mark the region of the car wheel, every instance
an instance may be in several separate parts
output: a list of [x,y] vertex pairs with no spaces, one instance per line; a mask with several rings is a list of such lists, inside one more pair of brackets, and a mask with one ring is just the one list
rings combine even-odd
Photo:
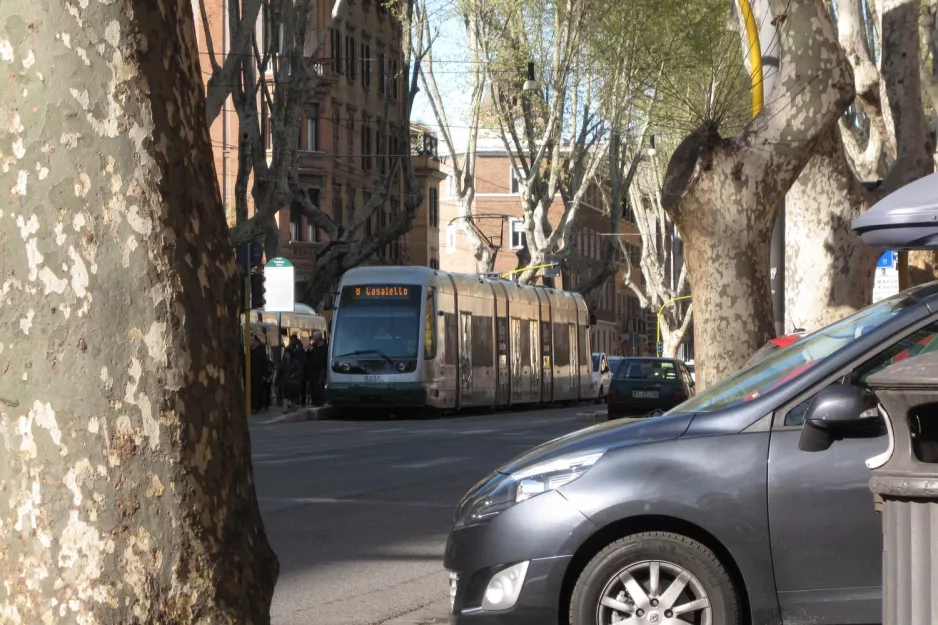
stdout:
[[739,599],[728,573],[713,552],[702,544],[679,534],[660,532],[647,532],[629,536],[611,543],[591,560],[580,575],[573,592],[570,605],[570,625],[611,625],[617,623],[627,623],[631,625],[661,625],[673,623],[684,623],[698,625],[740,625]]

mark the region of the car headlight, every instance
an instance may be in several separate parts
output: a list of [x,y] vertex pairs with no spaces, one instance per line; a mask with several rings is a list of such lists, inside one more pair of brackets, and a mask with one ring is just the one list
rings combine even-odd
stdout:
[[604,454],[606,450],[596,450],[588,452],[572,454],[541,462],[511,474],[499,474],[490,480],[465,503],[456,520],[457,527],[486,521],[517,504],[547,491],[554,490],[571,482],[586,473]]

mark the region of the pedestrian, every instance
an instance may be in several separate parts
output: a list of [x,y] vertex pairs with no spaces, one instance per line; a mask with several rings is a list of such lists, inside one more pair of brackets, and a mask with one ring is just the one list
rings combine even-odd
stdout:
[[307,356],[307,367],[309,371],[310,392],[312,405],[321,406],[324,402],[324,392],[328,361],[328,345],[325,340],[321,331],[315,331],[312,338]]
[[264,345],[258,336],[254,334],[251,341],[251,388],[252,412],[258,412],[270,407],[270,362]]
[[306,351],[297,335],[293,334],[290,339],[289,350],[291,354],[291,358],[297,362],[301,372],[300,380],[299,397],[301,405],[305,406],[307,402],[307,385],[306,356]]
[[299,403],[303,379],[303,370],[302,365],[298,359],[294,357],[294,350],[285,350],[283,356],[278,373],[278,381],[287,409],[292,408]]

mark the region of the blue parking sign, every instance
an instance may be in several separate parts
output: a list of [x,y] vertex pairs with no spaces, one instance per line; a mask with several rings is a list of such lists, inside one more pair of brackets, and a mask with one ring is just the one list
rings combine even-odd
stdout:
[[893,268],[896,266],[898,258],[898,252],[890,251],[885,251],[879,259],[877,263],[877,268]]

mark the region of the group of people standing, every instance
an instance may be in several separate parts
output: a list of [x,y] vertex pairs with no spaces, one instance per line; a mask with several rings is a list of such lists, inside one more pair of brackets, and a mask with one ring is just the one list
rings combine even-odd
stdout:
[[280,365],[275,368],[268,356],[266,348],[257,336],[252,337],[251,358],[251,383],[252,411],[257,412],[269,408],[271,404],[271,391],[276,388],[278,404],[291,408],[297,405],[306,405],[321,406],[325,399],[325,387],[328,362],[328,344],[321,331],[316,331],[305,348],[296,334],[292,335],[289,344],[283,351]]

